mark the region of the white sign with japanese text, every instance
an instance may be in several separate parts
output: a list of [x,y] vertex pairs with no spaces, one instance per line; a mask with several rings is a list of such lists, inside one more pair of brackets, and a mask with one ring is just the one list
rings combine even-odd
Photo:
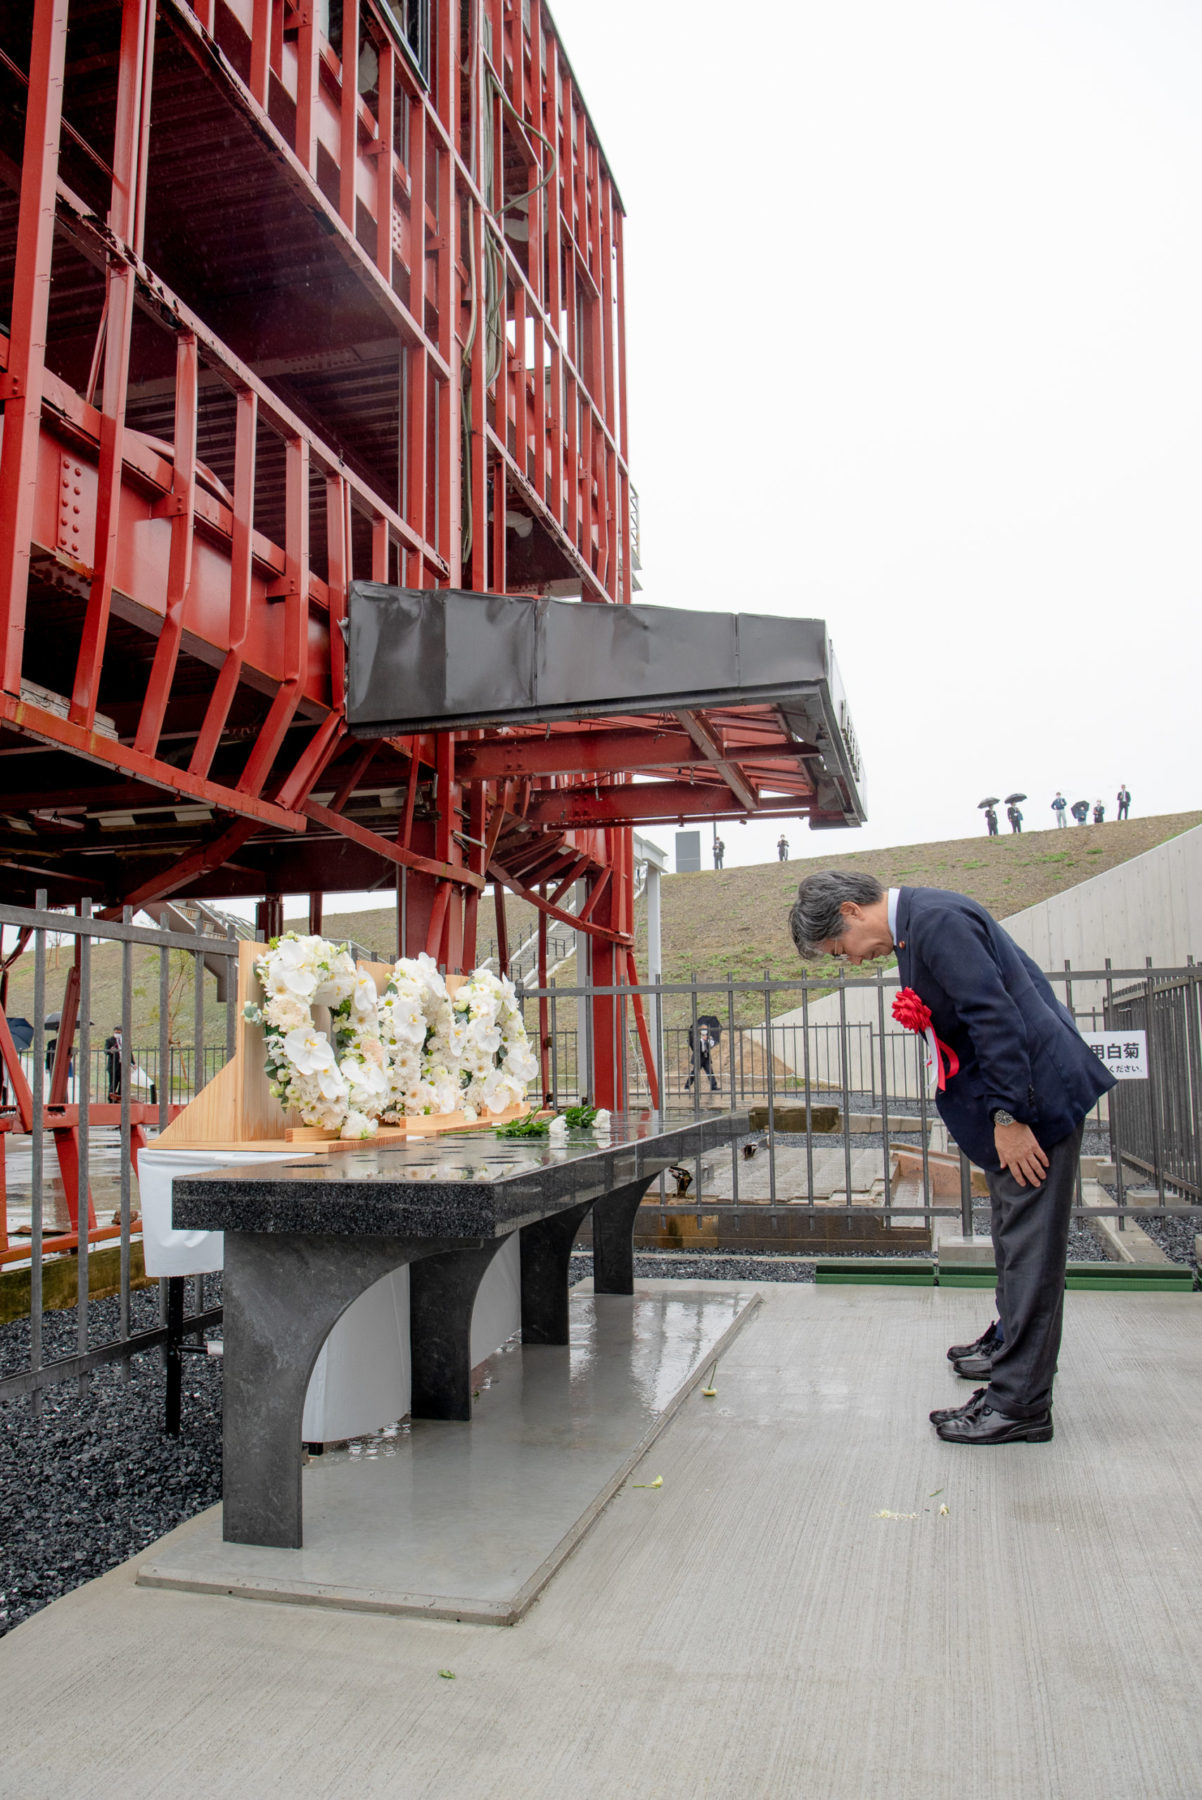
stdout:
[[1094,1053],[1105,1065],[1111,1074],[1118,1079],[1149,1079],[1147,1056],[1146,1033],[1142,1030],[1130,1030],[1124,1032],[1086,1031],[1081,1034]]

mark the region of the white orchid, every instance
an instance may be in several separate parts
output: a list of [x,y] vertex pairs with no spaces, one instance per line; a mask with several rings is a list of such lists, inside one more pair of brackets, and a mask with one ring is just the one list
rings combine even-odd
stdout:
[[309,1075],[336,1067],[334,1053],[325,1035],[310,1024],[290,1031],[283,1039],[283,1049],[288,1062],[302,1075]]
[[355,974],[350,996],[353,1015],[360,1020],[376,1013],[379,997],[376,983],[369,971],[359,970]]

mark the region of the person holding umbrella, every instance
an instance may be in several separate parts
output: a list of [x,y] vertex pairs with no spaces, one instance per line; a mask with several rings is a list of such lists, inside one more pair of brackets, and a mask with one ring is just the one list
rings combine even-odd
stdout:
[[1013,833],[1021,834],[1023,816],[1019,808],[1019,803],[1026,799],[1026,794],[1016,792],[1006,797],[1007,803],[1007,816]]
[[694,1052],[693,1067],[685,1084],[686,1091],[691,1089],[695,1077],[700,1070],[709,1076],[711,1092],[717,1090],[720,1085],[712,1070],[711,1057],[721,1035],[721,1024],[715,1015],[703,1015],[698,1018],[696,1042],[692,1025],[688,1030],[689,1049]]
[[978,804],[978,808],[984,810],[988,836],[993,837],[998,836],[998,821],[996,808],[999,803],[998,797],[987,797]]
[[1078,825],[1083,825],[1087,823],[1089,812],[1089,803],[1084,800],[1077,800],[1070,809],[1074,818]]

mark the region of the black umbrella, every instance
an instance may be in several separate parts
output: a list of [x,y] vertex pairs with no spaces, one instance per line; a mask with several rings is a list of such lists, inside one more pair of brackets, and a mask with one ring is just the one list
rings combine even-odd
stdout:
[[987,797],[978,803],[978,809],[983,809],[993,807],[1000,803],[998,797]]
[[[44,1023],[45,1027],[60,1027],[62,1018],[61,1011],[57,1011],[45,1016]],[[78,1032],[79,1025],[79,1021],[77,1017],[75,1028]],[[94,1027],[96,1021],[89,1021],[89,1025]]]
[[6,1021],[15,1046],[18,1051],[28,1050],[32,1046],[33,1036],[33,1028],[27,1019],[20,1017],[8,1017]]
[[1006,797],[1006,804],[1016,804],[1026,800],[1027,796],[1025,793],[1015,792]]
[[[703,1026],[708,1029],[708,1033],[711,1044],[716,1044],[721,1036],[722,1027],[718,1018],[714,1015],[699,1015],[697,1019],[698,1028]],[[691,1045],[693,1041],[692,1027],[690,1026],[688,1036]]]

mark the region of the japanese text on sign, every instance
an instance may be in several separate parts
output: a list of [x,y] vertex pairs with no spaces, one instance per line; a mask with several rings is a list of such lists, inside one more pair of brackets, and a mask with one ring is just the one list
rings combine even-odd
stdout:
[[1117,1079],[1148,1079],[1146,1033],[1142,1030],[1131,1030],[1124,1032],[1083,1032],[1082,1036],[1095,1055]]

